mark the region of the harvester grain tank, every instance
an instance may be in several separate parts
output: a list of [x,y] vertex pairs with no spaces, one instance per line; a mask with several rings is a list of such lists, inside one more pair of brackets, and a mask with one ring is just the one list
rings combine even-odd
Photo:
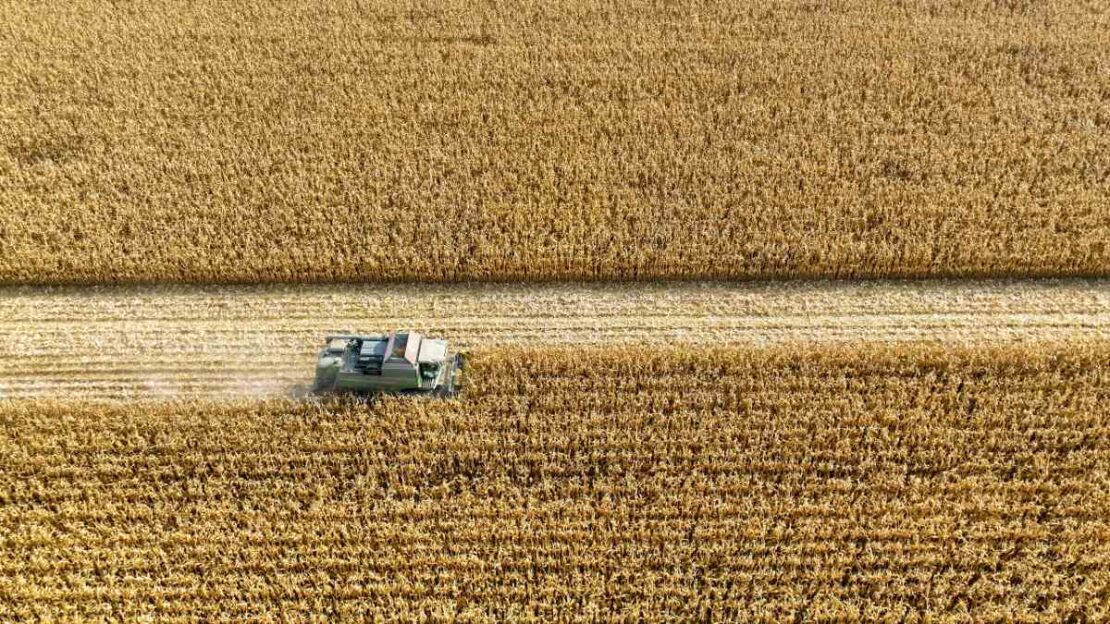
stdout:
[[389,393],[404,394],[421,394],[448,397],[458,395],[461,371],[464,367],[464,357],[460,354],[451,352],[446,341],[427,337],[420,333],[408,331],[396,331],[385,334],[355,335],[328,335],[324,347],[319,353],[313,390],[317,393],[335,392],[365,394]]

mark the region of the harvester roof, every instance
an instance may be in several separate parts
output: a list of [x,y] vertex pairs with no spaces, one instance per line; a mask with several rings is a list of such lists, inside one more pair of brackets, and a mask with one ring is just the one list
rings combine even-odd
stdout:
[[327,336],[328,350],[340,354],[351,340],[360,340],[360,356],[376,357],[380,360],[388,358],[404,359],[414,366],[421,362],[429,362],[442,361],[446,356],[447,345],[444,341],[427,339],[422,333],[407,331],[396,331],[383,335],[358,335],[348,334]]

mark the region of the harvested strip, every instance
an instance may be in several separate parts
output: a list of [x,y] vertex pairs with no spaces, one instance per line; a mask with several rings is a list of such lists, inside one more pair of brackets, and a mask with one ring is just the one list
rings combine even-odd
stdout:
[[0,291],[0,397],[70,397],[115,399],[176,396],[277,396],[311,379],[315,351],[325,333],[412,328],[442,335],[465,348],[480,350],[507,344],[763,344],[926,341],[953,344],[1110,341],[1110,280],[1007,281],[714,283],[433,286],[248,286],[84,288],[13,288]]

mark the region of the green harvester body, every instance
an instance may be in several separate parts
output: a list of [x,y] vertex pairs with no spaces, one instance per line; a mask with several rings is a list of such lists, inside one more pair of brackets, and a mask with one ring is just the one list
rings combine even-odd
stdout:
[[325,347],[319,352],[313,391],[320,394],[333,393],[378,394],[416,394],[446,397],[456,396],[460,390],[461,373],[466,362],[462,354],[450,352],[447,341],[429,338],[420,333],[407,331],[395,331],[386,334],[352,335],[327,335]]

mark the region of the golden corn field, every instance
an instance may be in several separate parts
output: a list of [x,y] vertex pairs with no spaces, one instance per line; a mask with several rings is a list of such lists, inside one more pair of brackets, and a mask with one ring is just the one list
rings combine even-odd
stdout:
[[1099,0],[667,2],[574,0],[527,3],[459,2],[136,2],[0,0],[0,283],[139,281],[383,281],[1025,275],[1100,275],[1110,270],[1110,62],[1110,5]]
[[79,405],[48,402],[0,403],[0,618],[158,619],[381,616],[403,619],[702,619],[744,621],[855,619],[894,621],[1104,621],[1110,614],[1110,350],[1104,345],[1063,349],[900,347],[741,347],[499,348],[477,359],[474,389],[459,401],[428,402],[388,397],[370,406],[352,401]]
[[[0,621],[355,621],[1110,622],[1110,4],[1102,0],[630,0],[444,1],[0,0]],[[307,389],[344,365],[351,385],[449,384],[459,350],[472,356],[458,398],[320,396]],[[325,335],[416,330],[450,343],[346,339],[320,353]],[[361,377],[402,362],[395,379]]]

